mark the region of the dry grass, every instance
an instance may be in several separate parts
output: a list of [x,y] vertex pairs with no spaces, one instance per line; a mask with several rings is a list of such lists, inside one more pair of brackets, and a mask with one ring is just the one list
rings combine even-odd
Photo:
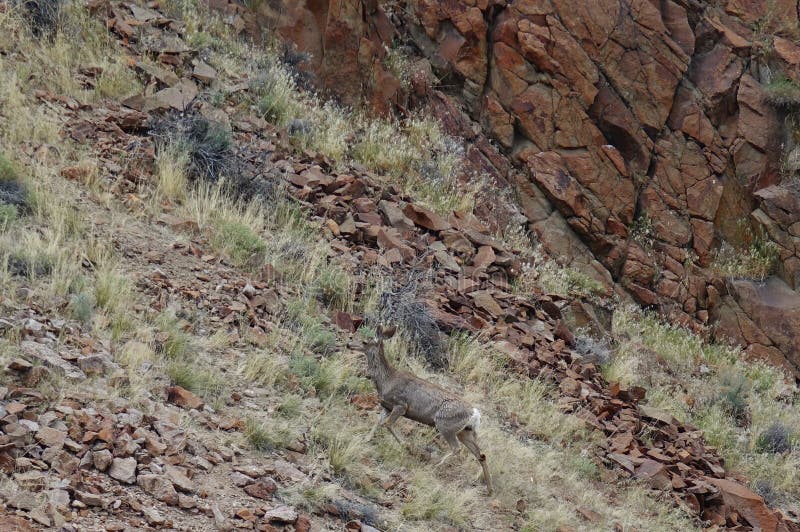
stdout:
[[[705,342],[687,331],[662,324],[654,317],[628,308],[615,312],[614,329],[616,335],[625,338],[604,371],[608,379],[626,383],[644,385],[648,390],[648,403],[669,412],[680,420],[694,424],[703,430],[708,441],[719,449],[728,467],[745,475],[755,489],[767,483],[771,488],[771,503],[790,505],[800,497],[800,448],[796,446],[784,453],[772,452],[759,443],[760,438],[774,423],[779,423],[793,439],[800,435],[799,393],[795,386],[787,383],[780,370],[759,362],[745,362],[739,349]],[[661,355],[661,362],[654,361],[649,353],[638,348],[641,343]]]
[[[167,199],[176,213],[196,222],[208,241],[240,268],[258,268],[269,257],[299,303],[285,302],[287,314],[276,322],[263,347],[234,344],[230,336],[197,337],[201,330],[170,311],[144,318],[129,310],[135,295],[114,255],[104,252],[103,243],[87,248],[93,232],[83,224],[74,189],[61,189],[57,168],[86,156],[60,140],[60,120],[33,101],[31,91],[42,84],[85,101],[125,94],[130,85],[122,50],[75,5],[71,30],[56,38],[52,51],[32,42],[28,57],[39,62],[27,65],[8,54],[0,56],[0,150],[16,154],[20,145],[54,144],[64,159],[37,166],[21,160],[32,195],[32,215],[12,222],[11,228],[20,232],[13,241],[4,232],[2,246],[21,242],[26,252],[42,254],[53,264],[46,277],[25,280],[43,297],[87,294],[91,298],[75,304],[76,313],[113,326],[114,316],[125,313],[136,327],[106,327],[94,333],[111,339],[113,355],[127,377],[120,393],[134,401],[151,396],[168,380],[197,391],[213,401],[221,401],[227,393],[227,376],[213,363],[230,349],[241,360],[241,376],[264,387],[271,411],[254,413],[243,436],[253,449],[281,450],[307,436],[312,469],[332,475],[337,483],[375,501],[389,497],[397,500],[395,509],[379,507],[382,529],[428,530],[450,525],[483,529],[511,526],[536,530],[569,526],[587,528],[573,508],[584,505],[602,514],[598,528],[612,528],[615,523],[647,530],[689,530],[693,526],[666,502],[645,501],[641,486],[616,487],[613,498],[596,478],[599,466],[592,461],[593,437],[575,418],[561,414],[547,384],[506,375],[501,358],[484,340],[465,337],[454,339],[448,357],[455,378],[426,371],[421,360],[407,354],[407,346],[396,340],[390,353],[401,365],[457,391],[482,408],[485,418],[480,437],[495,475],[497,499],[486,501],[482,485],[471,480],[479,466],[469,457],[439,472],[431,468],[445,447],[432,430],[403,419],[398,428],[419,453],[409,454],[383,432],[368,445],[362,441],[378,413],[361,411],[350,398],[373,391],[364,374],[364,354],[346,349],[327,319],[328,308],[350,308],[355,284],[347,270],[335,263],[318,225],[307,222],[305,213],[288,199],[266,209],[257,203],[237,204],[218,185],[185,186],[185,161],[179,153],[165,155],[153,184],[159,198],[151,208],[159,212]],[[459,152],[433,122],[420,118],[401,124],[363,121],[348,110],[330,108],[294,87],[288,103],[277,94],[261,94],[263,113],[278,122],[296,117],[293,106],[298,101],[314,120],[306,145],[340,159],[351,159],[391,175],[403,172],[402,187],[441,212],[471,209],[475,195],[457,186]],[[188,42],[206,47],[211,64],[223,75],[241,75],[253,65],[250,47],[226,36],[225,24],[192,1],[170,3],[171,8],[186,18]],[[333,500],[341,490],[316,475],[293,496],[308,506]],[[79,85],[73,80],[82,49],[107,72],[93,89]],[[0,30],[0,45],[4,51],[27,38]],[[3,277],[3,292],[18,285],[6,272]],[[10,14],[0,14],[0,29],[9,28]],[[272,84],[277,93],[287,88]],[[87,258],[93,267],[82,267]]]
[[766,237],[755,237],[751,239],[751,244],[744,249],[737,249],[725,242],[715,253],[712,262],[709,266],[709,270],[721,276],[729,278],[746,278],[762,281],[774,272],[779,259],[778,246]]
[[[617,523],[649,530],[692,530],[692,524],[666,501],[649,500],[641,486],[619,487],[617,499],[611,503],[599,478],[600,466],[593,460],[594,438],[579,419],[560,413],[550,384],[509,376],[503,367],[503,356],[482,339],[465,336],[451,338],[448,359],[456,382],[439,373],[427,372],[421,359],[408,355],[408,347],[399,337],[387,343],[387,353],[398,365],[457,391],[482,409],[484,417],[479,439],[490,460],[497,490],[492,511],[484,497],[482,484],[472,481],[480,466],[466,451],[445,470],[432,470],[432,465],[446,449],[433,430],[403,419],[397,424],[399,431],[416,452],[412,454],[399,446],[386,431],[379,431],[369,444],[362,441],[377,417],[377,412],[362,413],[348,400],[352,394],[372,391],[372,385],[363,378],[363,353],[346,351],[320,359],[310,354],[302,337],[310,333],[302,326],[275,336],[267,347],[254,351],[244,375],[274,390],[276,413],[286,409],[291,414],[260,419],[248,429],[247,438],[257,448],[270,449],[286,447],[297,437],[285,425],[288,418],[292,427],[311,426],[309,456],[317,457],[315,467],[329,472],[338,483],[376,501],[389,495],[382,486],[400,483],[397,489],[406,494],[396,511],[381,511],[381,519],[389,529],[427,530],[451,525],[466,528],[498,527],[498,515],[509,515],[502,526],[515,525],[528,530],[554,529],[563,525],[586,529],[574,507],[583,505],[602,514],[601,527]],[[297,503],[313,507],[338,498],[332,485],[317,481],[284,496]],[[307,401],[297,394],[297,385],[316,400]],[[289,315],[310,311],[306,303]],[[520,428],[510,428],[513,418]]]
[[542,289],[546,293],[550,293],[568,297],[595,297],[608,295],[607,289],[602,283],[578,270],[560,265],[559,263],[543,254],[540,248],[536,248],[533,254],[523,266],[522,273],[513,283],[514,292],[522,294],[530,293],[537,287]]
[[[24,50],[25,60],[16,62],[10,69],[18,79],[24,79],[31,87],[43,89],[59,94],[73,97],[82,101],[93,101],[103,97],[120,98],[140,92],[141,86],[136,77],[126,63],[125,55],[117,41],[105,28],[99,20],[89,15],[85,7],[77,2],[67,2],[51,42],[41,42],[28,31],[19,13],[14,10],[0,16],[0,33],[10,37],[8,42],[0,41],[0,48],[14,47],[18,50]],[[101,73],[88,84],[82,84],[78,75],[80,68],[88,66],[99,67]]]

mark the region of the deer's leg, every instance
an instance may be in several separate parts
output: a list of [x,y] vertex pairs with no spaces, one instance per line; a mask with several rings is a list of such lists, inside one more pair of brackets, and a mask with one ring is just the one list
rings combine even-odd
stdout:
[[489,495],[491,495],[493,491],[491,477],[486,461],[485,455],[481,452],[477,442],[475,430],[470,429],[465,429],[458,433],[457,437],[478,460],[481,466],[483,479],[487,487]]
[[460,446],[457,439],[453,433],[449,432],[445,432],[440,429],[440,432],[450,446],[450,451],[445,454],[440,461],[435,467],[437,468],[441,466],[449,459],[453,456],[457,455],[460,450]]
[[389,431],[402,447],[406,445],[404,443],[394,430],[393,425],[396,421],[406,413],[407,409],[406,405],[395,405],[390,414],[383,424]]
[[373,427],[366,438],[366,442],[370,442],[378,428],[381,426],[388,415],[388,411],[384,408],[382,408],[379,419]]

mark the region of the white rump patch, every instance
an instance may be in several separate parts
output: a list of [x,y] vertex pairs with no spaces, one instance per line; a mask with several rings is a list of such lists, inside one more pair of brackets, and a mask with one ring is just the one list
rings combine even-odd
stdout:
[[477,408],[473,408],[472,416],[470,418],[468,425],[473,431],[477,431],[480,425],[481,419],[481,414]]

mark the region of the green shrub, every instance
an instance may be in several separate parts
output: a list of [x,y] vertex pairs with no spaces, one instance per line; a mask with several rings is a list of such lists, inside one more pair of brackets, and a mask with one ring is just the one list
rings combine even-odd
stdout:
[[787,427],[783,424],[779,422],[775,422],[766,429],[760,433],[756,441],[755,446],[756,451],[762,453],[781,453],[789,451],[793,448],[792,441],[792,435]]
[[245,437],[254,450],[263,452],[277,450],[285,448],[295,440],[296,436],[288,424],[271,422],[267,424],[248,419],[245,424]]
[[189,334],[183,330],[181,324],[173,315],[166,313],[162,313],[156,320],[156,325],[159,331],[156,338],[155,350],[163,355],[170,360],[177,360],[181,359],[188,353],[191,346],[191,338]]
[[779,260],[778,246],[764,235],[760,235],[752,238],[749,246],[744,249],[736,249],[725,241],[715,253],[709,268],[713,272],[724,277],[763,280],[774,272]]
[[748,410],[748,397],[749,391],[748,380],[742,375],[727,374],[722,376],[721,383],[721,389],[717,392],[716,401],[726,413],[736,420],[745,420]]
[[301,105],[298,100],[299,94],[293,77],[289,71],[278,65],[270,65],[264,69],[251,85],[251,92],[256,93],[255,106],[261,116],[279,126],[285,126],[298,112]]
[[14,205],[6,205],[0,204],[0,231],[4,231],[8,226],[18,219],[19,215],[18,208]]
[[768,103],[779,109],[787,111],[793,111],[800,108],[800,84],[789,78],[784,77],[775,80],[764,87],[766,94],[765,98]]
[[352,300],[353,281],[351,275],[346,271],[340,267],[334,264],[329,264],[321,269],[316,279],[315,286],[315,291],[316,295],[326,306],[338,309],[347,310]]
[[95,303],[94,299],[91,295],[84,292],[72,295],[70,302],[69,309],[73,317],[84,324],[89,324],[93,316],[95,308]]
[[200,367],[191,361],[185,360],[171,362],[167,368],[167,374],[173,384],[180,386],[208,400],[218,400],[226,396],[228,387],[222,378],[215,371]]
[[264,241],[248,226],[242,223],[230,220],[220,220],[216,225],[212,239],[215,247],[224,251],[229,257],[233,264],[238,266],[257,265],[263,257],[267,247]]

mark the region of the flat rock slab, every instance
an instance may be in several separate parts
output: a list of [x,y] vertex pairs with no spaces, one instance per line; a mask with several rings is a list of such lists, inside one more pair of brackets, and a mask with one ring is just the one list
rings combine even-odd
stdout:
[[66,377],[72,379],[81,380],[86,379],[86,374],[82,371],[65,360],[55,351],[51,348],[45,345],[30,341],[23,341],[20,345],[20,349],[25,356],[39,361],[45,366],[62,374]]

